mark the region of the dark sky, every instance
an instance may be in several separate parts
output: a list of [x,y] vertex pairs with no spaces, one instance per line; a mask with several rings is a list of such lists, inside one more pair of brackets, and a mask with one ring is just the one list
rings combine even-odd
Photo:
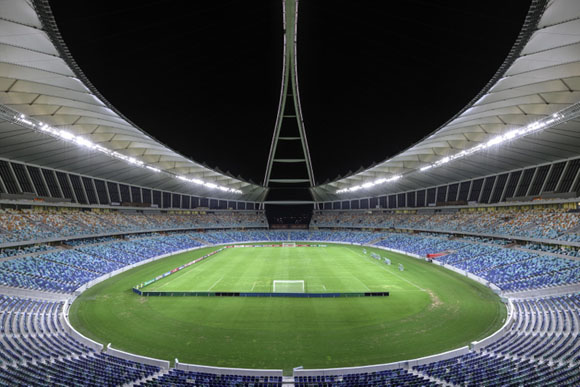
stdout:
[[[58,26],[74,58],[98,90],[124,115],[165,144],[193,159],[260,183],[263,178],[279,100],[282,59],[282,3],[274,0],[186,1],[50,1]],[[480,91],[504,60],[519,33],[529,6],[529,0],[443,1],[387,1],[301,0],[299,12],[298,59],[301,100],[316,180],[320,183],[393,156],[427,135],[454,115]]]

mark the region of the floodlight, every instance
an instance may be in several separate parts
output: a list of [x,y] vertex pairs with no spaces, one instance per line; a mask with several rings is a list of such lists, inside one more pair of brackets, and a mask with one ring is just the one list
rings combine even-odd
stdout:
[[92,142],[82,137],[78,137],[78,135],[75,139],[76,143],[82,146],[90,148],[94,148],[95,146],[96,145]]
[[76,135],[66,130],[58,129],[52,127],[44,122],[38,121],[34,122],[28,119],[25,114],[14,112],[13,119],[29,128],[46,133],[50,135],[84,147],[98,151],[116,159],[121,160],[133,165],[140,167],[144,167],[154,172],[159,173],[164,172],[173,177],[196,184],[205,186],[212,189],[218,189],[224,192],[230,192],[238,194],[242,194],[242,190],[230,188],[212,183],[208,183],[198,179],[190,179],[184,176],[176,175],[172,173],[163,171],[160,169],[146,164],[142,161],[130,156],[125,155],[94,143],[86,138]]
[[68,131],[60,130],[58,133],[58,135],[64,139],[69,140],[73,140],[76,136],[69,132]]
[[153,171],[157,173],[161,172],[161,170],[157,168],[147,165],[146,168]]
[[493,138],[486,143],[487,146],[492,146],[500,143],[504,141],[503,140],[501,136],[498,136]]
[[504,134],[504,137],[507,139],[512,139],[518,135],[519,133],[519,131],[517,130],[513,130]]

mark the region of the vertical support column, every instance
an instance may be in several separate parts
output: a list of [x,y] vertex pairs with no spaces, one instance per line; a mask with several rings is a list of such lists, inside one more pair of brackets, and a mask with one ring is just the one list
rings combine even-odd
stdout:
[[[278,111],[263,184],[266,187],[271,187],[271,183],[280,183],[290,187],[295,187],[299,184],[308,183],[309,187],[314,186],[314,178],[301,108],[299,94],[296,57],[297,33],[296,33],[298,5],[298,0],[284,0],[283,4],[284,10],[283,16],[284,26],[284,44],[283,67],[281,89]],[[302,153],[294,155],[290,158],[277,156],[277,152],[280,141],[300,141]],[[304,164],[304,173],[300,176],[290,176],[279,175],[277,171],[273,174],[277,164]],[[284,125],[285,135],[280,134]],[[293,111],[293,114],[286,114],[287,111]]]

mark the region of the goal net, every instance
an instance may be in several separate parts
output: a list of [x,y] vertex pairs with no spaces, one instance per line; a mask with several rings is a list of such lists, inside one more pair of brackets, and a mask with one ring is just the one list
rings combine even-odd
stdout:
[[305,287],[304,280],[273,280],[273,293],[305,293]]
[[290,242],[292,243],[282,243],[282,247],[296,247],[296,243],[294,242]]

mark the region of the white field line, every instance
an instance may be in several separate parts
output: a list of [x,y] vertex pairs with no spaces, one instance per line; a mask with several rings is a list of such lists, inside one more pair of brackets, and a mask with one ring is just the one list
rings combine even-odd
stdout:
[[215,287],[224,277],[226,275],[222,275],[222,277],[217,280],[208,290],[209,291]]
[[[156,288],[157,289],[153,291],[158,291],[166,286],[170,284],[176,279],[180,278],[182,276],[187,275],[193,271],[191,270],[186,270],[192,268],[192,266],[184,270],[178,271],[169,276],[162,279],[163,280],[165,280],[165,283]],[[194,280],[197,275],[198,274],[194,274]]]
[[372,291],[371,290],[363,281],[358,278],[359,277],[354,276],[354,278],[356,278],[368,291]]
[[406,282],[420,290],[424,292],[427,292],[427,290],[410,281],[391,271],[386,268],[381,266],[381,268],[389,273],[402,280]]
[[[154,291],[158,291],[168,285],[174,281],[177,277],[175,277],[170,280],[168,279],[171,277],[169,277],[163,278],[167,281],[155,289]],[[177,274],[176,272],[175,274]]]
[[253,285],[250,291],[253,291],[256,285],[256,282],[258,281],[254,281]]
[[[427,292],[427,290],[406,279],[395,273],[389,270],[385,267],[381,265],[379,265],[380,268],[400,279],[408,283],[424,292]],[[361,253],[350,250],[352,252],[362,257],[364,257],[368,258],[369,257]]]
[[[200,266],[198,264],[203,262],[207,262],[207,258],[206,260],[199,262],[195,265],[189,267],[184,270],[181,270],[176,272],[169,276],[162,279],[163,280],[165,280],[165,283],[155,288],[153,291],[158,291],[168,285],[172,283],[173,281],[181,276],[185,275],[192,272],[194,267],[196,268]],[[214,258],[217,256],[213,256],[209,258]],[[194,275],[194,280],[197,275],[198,274]],[[223,254],[226,251],[222,251]],[[226,249],[229,250],[231,249]]]
[[163,284],[156,289],[159,290],[166,286],[170,281],[166,281],[166,282],[167,283]]
[[325,292],[327,290],[324,284],[322,286]]

